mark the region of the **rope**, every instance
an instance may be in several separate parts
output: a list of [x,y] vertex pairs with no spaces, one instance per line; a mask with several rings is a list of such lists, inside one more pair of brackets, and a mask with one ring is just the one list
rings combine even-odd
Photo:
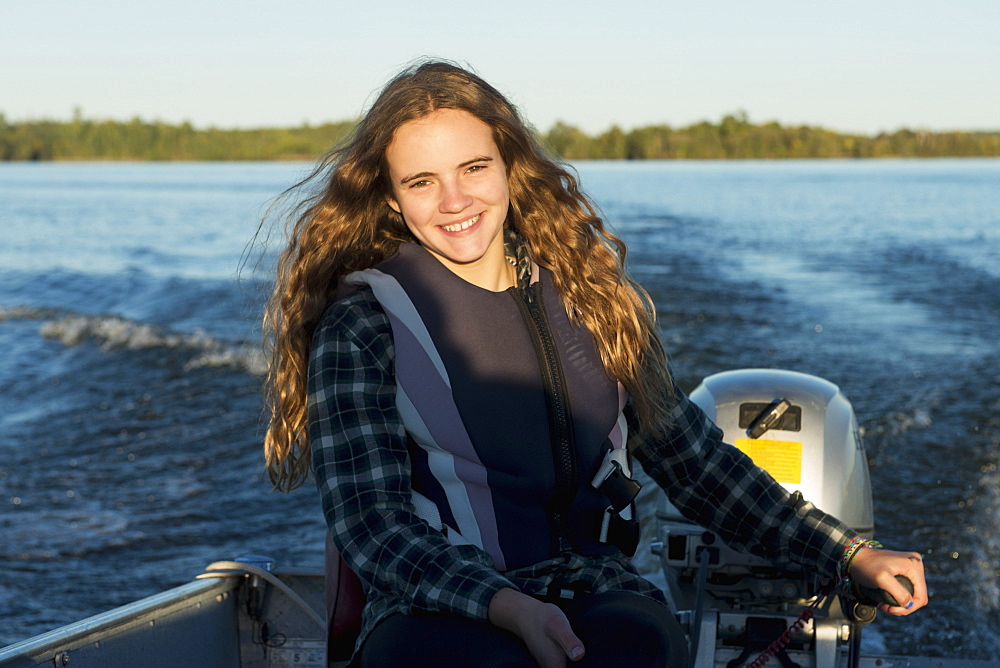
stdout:
[[211,563],[207,566],[204,573],[198,575],[195,579],[240,577],[251,574],[262,578],[275,587],[306,612],[309,617],[321,628],[325,636],[328,630],[327,623],[309,604],[287,585],[270,572],[252,565],[240,562],[230,561],[220,561]]

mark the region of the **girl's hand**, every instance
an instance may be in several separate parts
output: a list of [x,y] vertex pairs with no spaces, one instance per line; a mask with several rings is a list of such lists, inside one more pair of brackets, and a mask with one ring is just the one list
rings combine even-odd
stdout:
[[[855,581],[864,586],[882,589],[892,595],[900,606],[879,605],[879,610],[898,616],[909,615],[928,604],[928,596],[921,555],[911,552],[898,552],[880,549],[862,548],[854,558],[850,566],[849,574]],[[912,582],[914,591],[912,595],[895,579],[895,575],[903,575]]]
[[582,659],[585,651],[581,640],[575,635],[565,614],[555,605],[543,602],[510,588],[505,588],[495,594],[489,605],[489,619],[492,624],[516,634],[522,639],[541,668],[565,668],[567,657],[574,662]]

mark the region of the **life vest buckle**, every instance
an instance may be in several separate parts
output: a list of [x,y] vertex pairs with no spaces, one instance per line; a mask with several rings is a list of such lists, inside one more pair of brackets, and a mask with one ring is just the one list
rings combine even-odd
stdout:
[[575,581],[571,582],[555,581],[539,597],[545,600],[552,601],[564,601],[573,600],[583,597],[592,593],[593,589],[590,583],[583,581]]
[[630,517],[626,519],[610,506],[605,509],[599,539],[601,543],[610,544],[616,546],[627,556],[632,557],[636,552],[640,537],[640,525],[638,521]]
[[592,481],[591,485],[607,496],[616,512],[620,513],[631,504],[640,491],[642,485],[629,477],[627,455],[625,449],[613,449],[608,452]]

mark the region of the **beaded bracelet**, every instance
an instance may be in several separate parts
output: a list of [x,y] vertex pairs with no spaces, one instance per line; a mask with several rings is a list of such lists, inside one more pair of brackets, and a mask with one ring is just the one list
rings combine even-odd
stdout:
[[871,539],[867,539],[859,536],[852,539],[846,548],[838,563],[838,576],[839,580],[843,581],[848,579],[851,565],[854,559],[861,550],[865,548],[879,549],[883,547],[879,542]]

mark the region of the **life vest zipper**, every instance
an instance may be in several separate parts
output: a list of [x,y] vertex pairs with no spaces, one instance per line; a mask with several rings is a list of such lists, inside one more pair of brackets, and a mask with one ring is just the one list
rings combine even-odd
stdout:
[[573,548],[574,544],[568,520],[569,509],[577,489],[573,426],[566,383],[554,340],[545,315],[540,282],[523,288],[512,289],[526,325],[538,359],[549,417],[550,434],[555,474],[555,491],[547,511],[552,529],[552,540],[553,552],[557,553]]

